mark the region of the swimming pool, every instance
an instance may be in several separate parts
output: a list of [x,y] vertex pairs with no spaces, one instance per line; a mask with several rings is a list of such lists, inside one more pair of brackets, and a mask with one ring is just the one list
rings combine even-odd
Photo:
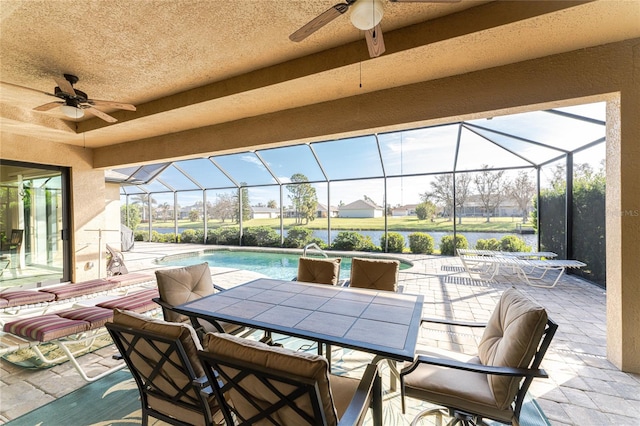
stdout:
[[[168,256],[157,262],[162,265],[175,266],[186,266],[204,262],[208,262],[210,267],[221,267],[246,270],[260,273],[270,278],[290,280],[297,276],[298,261],[300,254],[277,252],[271,252],[232,250],[210,250],[205,252],[195,253],[191,255]],[[340,279],[346,279],[350,277],[351,257],[327,254],[331,257],[342,257],[340,273]],[[400,270],[410,268],[411,264],[401,260]]]

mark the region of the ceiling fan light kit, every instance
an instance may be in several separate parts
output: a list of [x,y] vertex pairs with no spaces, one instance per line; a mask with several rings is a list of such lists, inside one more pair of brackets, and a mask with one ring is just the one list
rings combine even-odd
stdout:
[[60,107],[61,110],[64,115],[70,118],[75,119],[82,118],[84,115],[84,111],[81,109],[77,107],[65,104]]
[[[370,57],[374,58],[379,56],[385,52],[385,48],[382,30],[380,25],[384,12],[383,4],[382,0],[342,0],[345,2],[336,4],[311,20],[305,24],[289,36],[289,39],[294,42],[300,42],[332,21],[345,13],[351,8],[350,20],[355,27],[361,30],[365,31],[365,37]],[[423,3],[449,3],[458,2],[462,0],[389,0],[393,2],[412,3],[410,2]]]
[[373,28],[381,22],[384,12],[383,5],[380,0],[360,0],[352,5],[351,9],[350,20],[355,27],[361,30],[368,30]]

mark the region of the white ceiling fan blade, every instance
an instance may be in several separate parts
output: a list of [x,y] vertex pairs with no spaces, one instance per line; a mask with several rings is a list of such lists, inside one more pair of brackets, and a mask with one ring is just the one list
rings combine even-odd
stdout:
[[117,119],[91,106],[87,108],[83,108],[83,111],[87,112],[110,123],[114,123],[117,122]]
[[385,46],[383,36],[380,23],[373,28],[365,32],[365,36],[370,57],[374,58],[379,56],[385,52]]

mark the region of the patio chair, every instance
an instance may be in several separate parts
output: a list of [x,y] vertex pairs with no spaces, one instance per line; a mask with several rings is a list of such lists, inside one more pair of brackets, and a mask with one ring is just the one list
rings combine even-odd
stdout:
[[[312,258],[303,256],[299,258],[298,269],[296,280],[302,282],[333,285],[337,285],[339,281],[341,258]],[[325,344],[323,350],[323,344],[318,341],[318,354],[321,355],[325,354],[330,366],[331,364],[331,345]],[[312,345],[303,345],[301,349],[309,347]]]
[[174,307],[212,294],[217,291],[224,291],[224,288],[214,285],[211,278],[211,273],[207,262],[203,263],[174,269],[159,270],[155,272],[160,297],[153,300],[162,307],[164,320],[172,322],[191,323],[201,339],[208,332],[238,333],[244,331],[243,327],[233,324],[221,322],[212,322],[196,317],[191,318],[173,311]]
[[228,425],[274,425],[291,426],[312,425],[362,425],[369,408],[372,409],[373,425],[382,426],[382,390],[380,377],[376,364],[368,365],[361,379],[339,376],[330,374],[327,361],[321,356],[293,351],[283,348],[272,347],[259,342],[224,334],[208,334],[205,339],[204,350],[197,352],[216,395],[222,406],[222,411]]
[[106,247],[109,257],[107,265],[107,276],[112,276],[128,274],[128,270],[124,262],[124,257],[121,252],[115,249],[107,244]]
[[[483,424],[483,419],[491,419],[503,423],[517,425],[524,397],[533,379],[537,377],[547,378],[546,372],[539,367],[557,328],[557,324],[547,317],[545,309],[528,299],[513,287],[503,293],[485,329],[478,346],[478,354],[473,356],[436,348],[420,352],[412,363],[405,366],[400,373],[401,383],[402,409],[404,413],[406,397],[416,398],[443,407],[422,411],[411,424],[416,424],[419,419],[428,415],[442,416],[447,415],[453,418],[450,424],[476,425]],[[476,324],[460,323],[443,320],[431,320],[437,323],[461,326],[480,326]]]
[[113,321],[105,325],[137,384],[142,406],[142,425],[148,425],[150,416],[173,425],[206,425],[223,424],[223,417],[212,389],[208,384],[204,370],[196,354],[201,346],[193,328],[187,324],[180,324],[151,319],[142,315],[115,309]]
[[341,258],[321,258],[299,257],[298,269],[296,279],[297,281],[322,284],[338,285],[339,279]]
[[386,259],[352,258],[350,279],[346,285],[351,287],[390,291],[396,292],[398,289],[399,261]]

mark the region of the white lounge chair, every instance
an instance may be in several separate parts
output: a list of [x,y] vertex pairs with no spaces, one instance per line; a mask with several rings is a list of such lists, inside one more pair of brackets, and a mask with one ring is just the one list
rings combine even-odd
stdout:
[[[504,256],[475,256],[461,255],[460,258],[467,273],[480,275],[480,279],[492,280],[497,275],[506,267],[511,269],[514,272],[527,284],[535,287],[550,288],[555,287],[567,268],[580,268],[586,266],[585,263],[575,260],[545,259],[524,259],[516,257]],[[552,270],[559,271],[559,273],[551,285],[532,283],[531,281],[540,281],[544,279],[547,273]]]

